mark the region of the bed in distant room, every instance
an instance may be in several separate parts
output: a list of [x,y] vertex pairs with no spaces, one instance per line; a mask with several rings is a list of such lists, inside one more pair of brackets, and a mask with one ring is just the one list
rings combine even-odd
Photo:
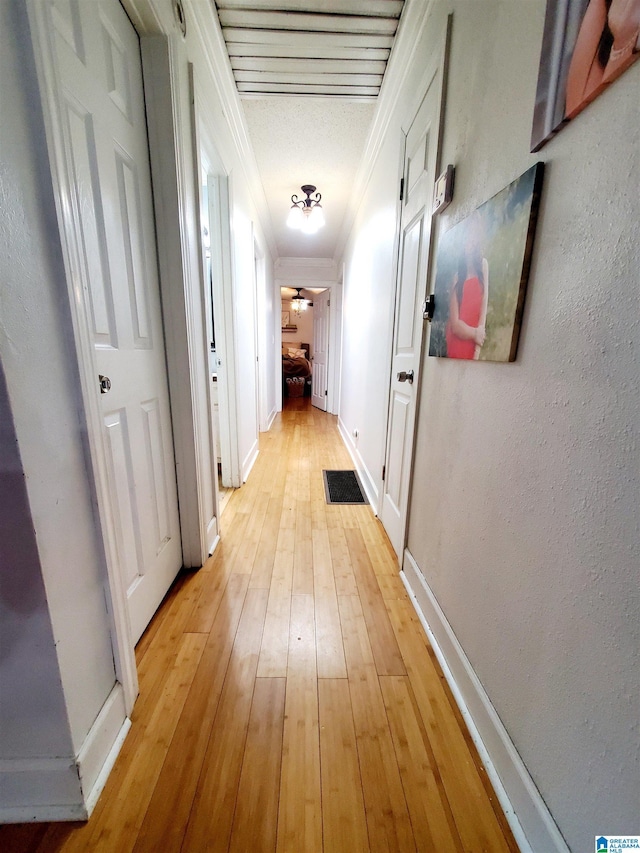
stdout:
[[282,351],[283,396],[294,396],[309,395],[311,391],[311,363],[309,359],[309,347],[308,343],[292,342],[282,342]]

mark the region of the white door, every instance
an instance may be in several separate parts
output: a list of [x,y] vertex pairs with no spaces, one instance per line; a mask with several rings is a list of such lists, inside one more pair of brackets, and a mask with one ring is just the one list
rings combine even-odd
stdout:
[[410,126],[405,142],[403,199],[401,203],[401,222],[393,340],[392,361],[384,475],[380,518],[401,561],[404,546],[416,407],[416,394],[419,376],[423,325],[422,304],[425,298],[428,266],[433,188],[436,176],[440,108],[442,93],[442,74],[439,66],[430,81],[424,98]]
[[88,290],[77,295],[86,302],[95,356],[97,395],[100,377],[104,377],[101,397],[110,497],[113,509],[119,563],[126,589],[133,640],[138,640],[182,564],[174,462],[157,266],[139,38],[118,0],[75,3],[56,1],[53,12],[56,57],[61,86],[60,96],[71,173],[81,222],[81,240],[87,272]]
[[327,410],[329,328],[330,291],[325,291],[314,296],[313,311],[313,354],[312,377],[312,392],[311,399],[312,405],[323,411]]

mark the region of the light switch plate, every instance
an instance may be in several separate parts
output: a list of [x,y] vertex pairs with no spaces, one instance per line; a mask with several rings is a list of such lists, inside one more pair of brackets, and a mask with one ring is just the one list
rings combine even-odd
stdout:
[[438,178],[435,183],[433,212],[434,214],[442,212],[450,203],[453,197],[454,180],[455,170],[454,165],[448,165],[446,170]]

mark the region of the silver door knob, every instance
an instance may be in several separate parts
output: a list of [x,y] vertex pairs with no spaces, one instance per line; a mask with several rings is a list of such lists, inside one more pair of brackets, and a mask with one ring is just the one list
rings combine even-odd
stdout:
[[414,371],[413,370],[409,371],[402,371],[397,373],[397,378],[399,382],[407,382],[410,384],[412,384],[414,380]]
[[105,395],[111,388],[111,381],[109,377],[104,375],[99,375],[99,379],[100,393]]

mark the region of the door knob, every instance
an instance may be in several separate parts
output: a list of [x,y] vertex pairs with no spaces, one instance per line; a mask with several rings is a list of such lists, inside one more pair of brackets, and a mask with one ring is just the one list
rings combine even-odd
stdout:
[[413,370],[409,371],[404,371],[398,372],[397,376],[398,382],[409,382],[409,384],[412,384],[414,380],[414,371]]
[[99,378],[100,394],[106,394],[111,388],[111,381],[109,377],[104,375],[99,374]]

